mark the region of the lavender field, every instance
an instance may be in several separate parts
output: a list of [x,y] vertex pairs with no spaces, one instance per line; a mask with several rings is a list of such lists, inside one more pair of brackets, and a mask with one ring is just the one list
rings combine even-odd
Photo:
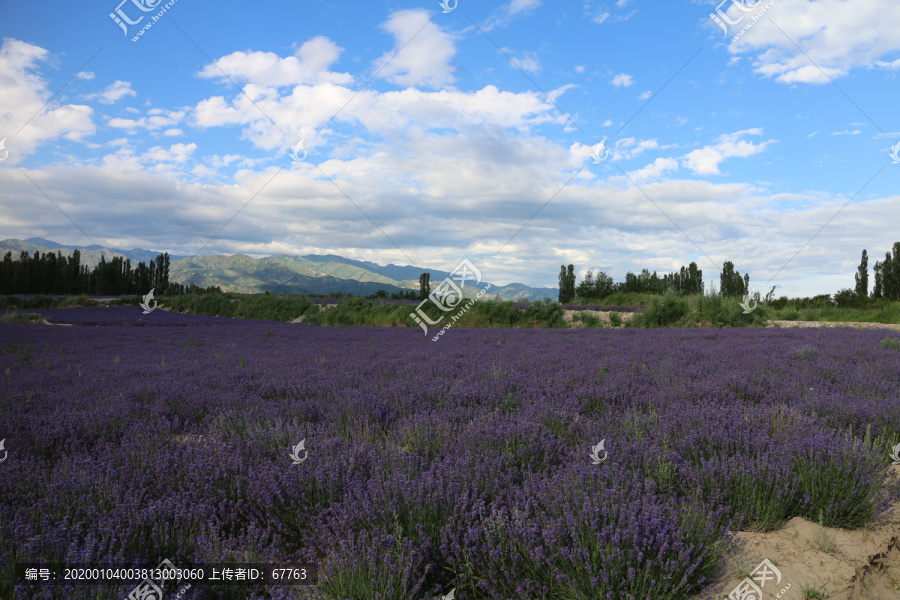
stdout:
[[[35,311],[67,326],[0,323],[0,434],[9,457],[0,465],[0,598],[125,598],[130,588],[28,586],[14,582],[15,561],[217,563],[299,561],[319,564],[316,589],[192,588],[184,598],[320,598],[334,600],[399,600],[439,598],[454,588],[456,599],[677,599],[701,592],[719,568],[737,529],[771,530],[796,515],[834,527],[861,528],[900,496],[900,489],[883,487],[890,446],[900,441],[900,352],[879,342],[894,332],[842,328],[822,330],[724,329],[593,330],[452,329],[436,344],[415,328],[327,327],[202,317],[125,307]],[[303,439],[309,458],[295,465],[288,454]]]

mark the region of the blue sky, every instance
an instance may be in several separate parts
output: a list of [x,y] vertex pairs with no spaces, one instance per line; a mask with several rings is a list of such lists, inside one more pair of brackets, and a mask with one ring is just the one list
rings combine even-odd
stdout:
[[[449,270],[468,257],[491,282],[555,286],[560,263],[609,272],[616,280],[644,268],[664,273],[696,260],[708,283],[729,259],[763,293],[777,283],[777,295],[813,295],[851,286],[861,250],[868,249],[872,263],[900,239],[899,168],[890,155],[900,138],[897,97],[900,68],[900,5],[893,0],[651,1],[647,0],[474,2],[461,0],[446,14],[437,1],[381,2],[273,1],[257,5],[229,0],[94,0],[83,3],[0,3],[0,132],[8,155],[0,150],[0,238],[46,237],[62,243],[141,247],[178,254],[337,254],[362,260]],[[131,19],[126,33],[109,15]],[[133,41],[138,32],[163,10],[164,14]]]

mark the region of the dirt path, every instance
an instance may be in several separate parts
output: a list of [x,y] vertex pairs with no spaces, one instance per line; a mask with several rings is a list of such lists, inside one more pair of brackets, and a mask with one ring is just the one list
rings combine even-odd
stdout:
[[825,327],[829,328],[842,327],[871,328],[879,328],[890,329],[900,331],[900,325],[894,324],[890,324],[863,322],[831,322],[809,321],[803,321],[769,320],[766,327],[802,327],[806,328],[811,327]]

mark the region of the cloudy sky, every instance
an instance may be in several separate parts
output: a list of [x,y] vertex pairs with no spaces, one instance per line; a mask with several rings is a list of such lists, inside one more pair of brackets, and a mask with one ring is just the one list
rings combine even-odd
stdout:
[[777,295],[810,295],[850,287],[863,247],[876,259],[900,239],[900,167],[890,155],[899,140],[900,4],[894,0],[672,0],[588,0],[436,1],[331,1],[92,0],[78,3],[0,2],[0,160],[0,238],[46,237],[62,243],[146,248],[178,254],[338,254],[356,259],[449,270],[468,257],[491,282],[555,286],[560,264],[606,271],[618,280],[643,268],[665,273],[696,260],[708,282],[728,259],[764,293],[777,283]]

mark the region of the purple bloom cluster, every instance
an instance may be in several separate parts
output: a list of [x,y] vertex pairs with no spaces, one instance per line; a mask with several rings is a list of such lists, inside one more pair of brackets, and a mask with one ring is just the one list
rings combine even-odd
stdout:
[[141,308],[131,307],[101,307],[75,307],[59,309],[35,309],[21,310],[17,312],[41,314],[49,323],[83,326],[115,326],[138,327],[148,326],[155,327],[162,326],[189,327],[205,325],[219,325],[232,319],[223,319],[210,316],[193,315],[187,320],[184,315],[159,309],[154,310],[146,316]]
[[[733,530],[753,526],[770,529],[795,516],[843,527],[860,527],[900,496],[900,489],[884,487],[889,446],[900,437],[900,371],[896,351],[881,346],[884,331],[844,329],[710,329],[600,330],[456,329],[433,345],[412,328],[326,327],[218,318],[121,307],[33,311],[73,327],[0,323],[0,435],[9,457],[0,464],[0,598],[125,598],[130,587],[24,585],[12,577],[15,561],[194,563],[214,566],[228,562],[316,562],[320,566],[316,597],[331,600],[403,600],[441,597],[455,587],[459,600],[545,598],[671,599],[700,591],[714,577]],[[217,598],[306,598],[293,588],[223,588]],[[293,465],[289,452],[303,438],[309,458]],[[603,438],[608,458],[594,465],[588,453]],[[184,599],[212,597],[212,590],[195,585]]]

